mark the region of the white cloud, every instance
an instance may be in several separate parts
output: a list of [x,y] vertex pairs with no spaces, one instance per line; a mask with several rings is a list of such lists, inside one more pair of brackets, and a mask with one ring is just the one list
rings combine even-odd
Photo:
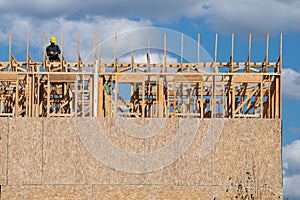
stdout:
[[283,96],[284,98],[295,99],[300,99],[300,86],[299,88],[300,82],[300,73],[290,68],[285,68],[282,72]]
[[284,192],[284,197],[289,199],[290,200],[296,200],[300,199],[300,189],[299,191],[300,185],[300,175],[294,175],[296,176],[289,177],[285,177],[283,178]]
[[35,48],[39,50],[35,57],[39,60],[42,58],[44,47],[44,42],[43,37],[44,31],[47,35],[46,45],[48,45],[50,36],[53,35],[57,37],[57,43],[60,43],[60,36],[62,33],[63,39],[63,44],[62,49],[65,56],[69,61],[73,61],[77,60],[78,33],[80,33],[80,48],[81,56],[84,60],[93,48],[94,38],[96,34],[101,34],[101,39],[102,41],[109,37],[113,36],[116,33],[128,30],[152,26],[152,23],[148,20],[142,20],[136,21],[123,18],[108,18],[100,16],[87,16],[80,21],[67,19],[64,17],[60,17],[53,19],[39,19],[27,17],[21,17],[17,15],[2,14],[0,17],[5,23],[0,24],[0,41],[7,46],[9,32],[13,32],[13,42],[15,50],[22,50],[25,54],[26,42],[26,33],[30,33],[30,49]]
[[292,142],[292,143],[285,146],[284,145],[283,152],[283,157],[284,175],[286,176],[290,176],[299,174],[300,176],[300,140],[296,140]]
[[299,191],[300,185],[300,140],[295,140],[297,141],[294,141],[290,144],[283,147],[283,170],[284,176],[283,180],[284,192],[284,196],[289,198],[290,199],[300,199],[300,189]]
[[214,29],[226,32],[241,32],[245,33],[254,32],[258,33],[273,32],[296,31],[300,31],[300,27],[296,25],[300,18],[300,2],[295,0],[293,1],[265,0],[264,1],[258,0],[250,0],[246,1],[242,0],[230,0],[226,1],[220,0],[213,0],[207,10],[207,14],[205,17],[207,24],[212,25]]
[[203,11],[202,4],[208,0],[205,0],[196,2],[192,0],[179,1],[169,0],[160,1],[160,0],[145,1],[135,0],[129,0],[125,1],[121,0],[116,0],[112,1],[106,0],[91,0],[87,1],[73,0],[66,0],[62,1],[56,0],[41,1],[35,0],[28,2],[29,1],[16,0],[12,2],[11,0],[2,0],[0,3],[0,10],[2,13],[12,11],[19,13],[23,15],[44,17],[47,18],[55,16],[70,16],[73,18],[80,18],[86,14],[93,15],[99,15],[109,17],[142,18],[167,20],[180,17],[186,15],[190,15],[190,13],[198,13]]
[[17,13],[21,16],[30,17],[37,19],[54,19],[58,17],[64,17],[79,21],[83,21],[86,15],[95,16],[104,16],[107,18],[116,18],[147,19],[162,22],[179,19],[184,16],[193,19],[204,19],[208,26],[219,32],[257,33],[295,31],[300,31],[300,26],[297,26],[300,18],[300,1],[296,0],[246,0],[198,0],[200,1],[188,0],[183,1],[177,0],[166,0],[162,1],[158,0],[147,1],[133,0],[124,1],[120,0],[109,1],[105,0],[100,1],[96,0],[85,1],[73,0],[60,1],[56,0],[41,1],[35,0],[29,2],[20,0],[10,1],[12,0],[0,0],[0,13],[9,14],[9,15]]

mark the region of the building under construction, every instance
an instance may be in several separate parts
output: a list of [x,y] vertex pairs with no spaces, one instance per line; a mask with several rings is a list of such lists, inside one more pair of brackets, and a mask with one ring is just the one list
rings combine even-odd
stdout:
[[[282,37],[280,35],[278,59],[269,61],[269,34],[266,38],[265,58],[260,62],[252,62],[251,57],[251,48],[252,38],[249,34],[249,50],[245,62],[235,62],[234,57],[234,35],[232,35],[231,54],[228,60],[220,62],[217,58],[218,35],[216,35],[214,56],[211,62],[201,62],[200,35],[198,35],[198,54],[197,62],[184,62],[182,48],[177,63],[169,63],[167,59],[167,35],[163,33],[163,60],[160,64],[151,62],[150,34],[145,36],[149,44],[145,56],[147,61],[143,63],[135,62],[133,48],[130,54],[130,62],[119,62],[117,50],[118,36],[114,36],[114,57],[112,62],[102,62],[100,36],[94,36],[93,62],[84,62],[80,55],[80,37],[78,37],[78,60],[74,62],[67,62],[62,51],[60,62],[50,62],[46,55],[39,61],[33,61],[29,51],[29,38],[27,37],[26,61],[18,61],[12,53],[12,34],[9,34],[9,60],[0,62],[0,123],[3,128],[0,132],[0,171],[1,199],[192,199],[282,199],[281,138],[281,114]],[[181,41],[173,41],[183,44],[184,40],[182,35]],[[45,50],[47,40],[44,34]]]

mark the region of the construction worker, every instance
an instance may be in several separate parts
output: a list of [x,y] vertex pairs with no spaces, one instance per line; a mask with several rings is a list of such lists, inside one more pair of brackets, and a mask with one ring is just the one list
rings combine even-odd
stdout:
[[50,45],[46,48],[46,52],[48,57],[50,61],[51,62],[56,61],[60,61],[60,59],[58,55],[61,53],[59,46],[55,44],[56,42],[56,38],[52,36],[50,39]]

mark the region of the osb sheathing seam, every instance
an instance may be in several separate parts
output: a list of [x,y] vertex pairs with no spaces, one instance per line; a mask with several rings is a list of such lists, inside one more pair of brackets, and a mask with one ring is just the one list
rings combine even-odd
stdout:
[[8,118],[0,118],[0,128],[1,126],[0,133],[0,185],[6,185],[7,181],[7,158],[8,154],[7,150],[8,143],[7,145],[8,139],[7,141],[8,135]]
[[42,168],[42,118],[9,118],[9,144],[8,151],[9,149],[8,170],[8,185],[27,184],[41,184]]
[[3,186],[1,199],[6,200],[30,200],[53,199],[77,199],[75,200],[86,199],[102,200],[109,199],[125,199],[134,200],[139,199],[150,200],[154,199],[159,200],[164,200],[168,199],[172,200],[191,199],[204,199],[202,200],[211,199],[236,199],[236,195],[240,200],[242,195],[245,196],[247,193],[250,197],[251,193],[256,199],[282,199],[282,194],[279,189],[264,187],[258,192],[256,188],[251,188],[240,190],[236,187],[214,186],[163,186],[135,185],[26,185],[24,186]]

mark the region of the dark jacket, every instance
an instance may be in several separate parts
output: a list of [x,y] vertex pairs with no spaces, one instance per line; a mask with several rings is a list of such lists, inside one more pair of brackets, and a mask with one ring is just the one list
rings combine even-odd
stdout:
[[[59,54],[61,53],[59,46],[55,44],[51,43],[46,49],[47,56],[48,56],[50,61],[52,62],[53,61],[60,61],[60,59],[58,55]],[[51,52],[55,53],[53,54],[49,53]]]

